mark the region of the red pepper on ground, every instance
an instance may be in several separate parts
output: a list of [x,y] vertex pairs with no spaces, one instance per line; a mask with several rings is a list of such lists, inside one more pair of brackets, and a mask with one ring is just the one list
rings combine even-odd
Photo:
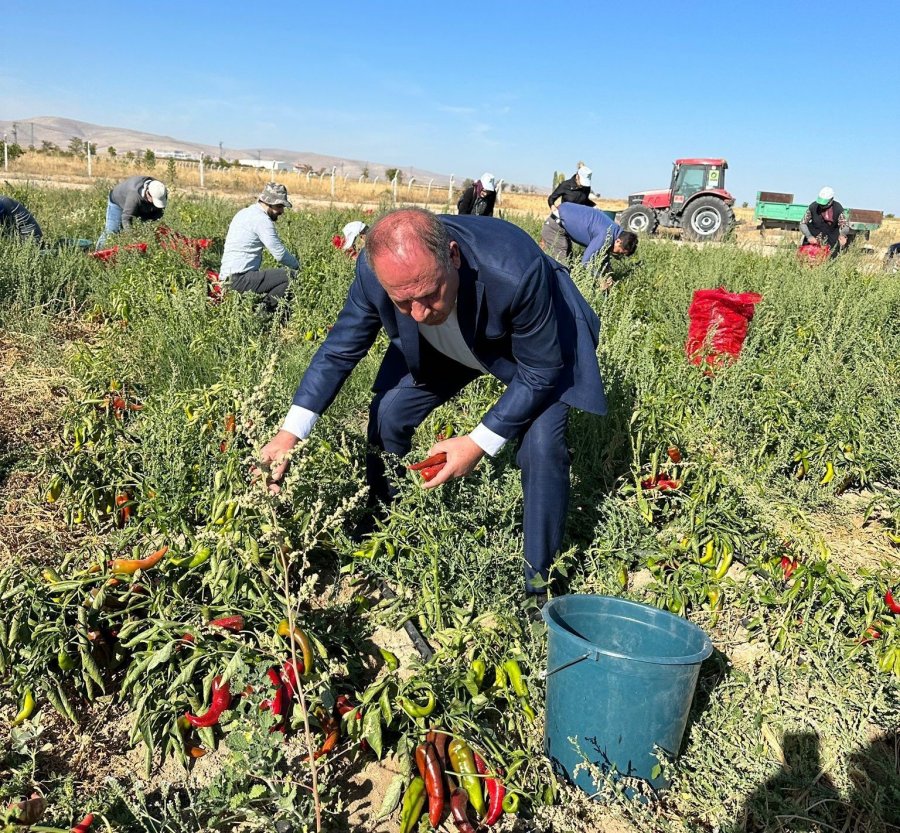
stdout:
[[221,684],[221,678],[217,676],[213,679],[211,704],[207,712],[196,716],[186,712],[185,716],[189,723],[196,728],[206,728],[216,725],[223,712],[227,710],[231,702],[230,688],[228,683]]
[[[488,798],[488,810],[483,822],[486,826],[493,826],[499,819],[503,812],[503,802],[506,792],[505,787],[499,779],[492,777],[485,777],[485,787]],[[477,771],[480,775],[488,776],[488,769],[484,761],[477,752],[473,753]]]
[[799,562],[797,558],[792,559],[787,556],[782,556],[780,564],[785,580],[789,579],[796,570],[799,565]]
[[680,481],[670,479],[664,475],[660,474],[655,477],[648,477],[641,481],[641,489],[647,490],[656,489],[663,491],[677,490],[681,486]]
[[895,614],[900,614],[900,604],[894,598],[891,590],[888,590],[885,594],[884,599],[885,603],[891,612]]
[[88,813],[81,822],[71,828],[71,833],[87,833],[87,832],[93,823],[94,819],[94,815],[92,813]]
[[211,620],[208,625],[218,627],[235,632],[241,632],[244,628],[244,617],[241,615],[232,615]]

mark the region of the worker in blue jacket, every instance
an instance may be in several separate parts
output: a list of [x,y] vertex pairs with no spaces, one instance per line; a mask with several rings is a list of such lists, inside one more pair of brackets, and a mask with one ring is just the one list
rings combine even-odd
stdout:
[[633,255],[637,247],[637,235],[623,229],[603,212],[592,207],[566,202],[554,208],[545,225],[556,224],[559,233],[552,235],[542,233],[542,247],[558,260],[564,262],[571,253],[571,245],[573,241],[585,247],[581,263],[591,266],[592,271],[598,276],[609,270],[611,256],[621,257]]
[[[434,488],[471,473],[484,455],[495,456],[508,441],[517,441],[524,496],[525,591],[543,601],[550,565],[562,544],[568,503],[570,459],[565,435],[570,406],[601,415],[606,412],[606,400],[596,356],[600,322],[564,267],[543,253],[527,233],[510,223],[480,216],[437,216],[421,209],[402,209],[385,215],[371,227],[344,308],[302,378],[282,428],[260,453],[274,492],[286,469],[285,457],[299,440],[308,436],[316,420],[333,401],[348,376],[385,330],[389,344],[376,379],[369,414],[368,439],[373,450],[403,456],[410,451],[415,428],[433,411],[482,374],[489,374],[505,383],[506,389],[470,433],[434,443],[428,454],[446,453],[446,465],[424,488]],[[395,496],[381,453],[368,454],[367,479],[373,497],[384,504]]]

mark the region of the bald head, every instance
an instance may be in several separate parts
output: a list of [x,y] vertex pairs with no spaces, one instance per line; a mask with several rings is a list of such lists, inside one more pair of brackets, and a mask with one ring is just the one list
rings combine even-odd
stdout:
[[433,213],[420,209],[402,209],[386,214],[373,225],[366,239],[366,257],[380,283],[400,312],[413,318],[417,323],[434,326],[444,323],[455,305],[459,282],[458,271],[460,260],[458,245],[449,239],[446,229]]

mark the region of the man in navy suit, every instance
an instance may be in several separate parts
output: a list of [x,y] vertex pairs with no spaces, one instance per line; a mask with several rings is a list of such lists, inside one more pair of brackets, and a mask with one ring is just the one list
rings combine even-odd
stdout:
[[318,416],[330,405],[356,364],[368,353],[382,328],[391,340],[373,387],[375,396],[370,407],[368,439],[375,452],[367,456],[367,479],[374,499],[389,503],[392,491],[379,450],[402,456],[410,451],[414,430],[432,410],[449,400],[479,375],[489,373],[506,384],[506,389],[471,433],[435,443],[429,453],[446,452],[447,464],[424,488],[434,488],[471,472],[485,454],[495,456],[507,441],[517,440],[524,495],[524,535],[526,592],[542,595],[551,562],[562,544],[568,502],[570,461],[565,436],[570,406],[603,415],[607,406],[596,356],[599,328],[597,316],[575,286],[565,268],[544,253],[525,231],[504,221],[476,216],[437,216],[421,209],[404,209],[388,213],[372,226],[343,310],[303,377],[281,431],[262,449],[262,463],[271,464],[270,487],[275,491],[286,467],[283,457],[300,439],[308,436]]

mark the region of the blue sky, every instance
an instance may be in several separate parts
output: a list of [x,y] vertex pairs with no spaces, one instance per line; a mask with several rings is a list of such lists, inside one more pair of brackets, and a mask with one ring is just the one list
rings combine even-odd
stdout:
[[578,159],[594,168],[594,189],[613,198],[668,183],[672,159],[682,156],[724,156],[730,162],[726,185],[740,202],[753,200],[757,190],[789,191],[804,202],[829,183],[845,205],[900,213],[900,2],[728,2],[500,2],[456,0],[451,4],[383,2],[289,3],[72,3],[6,3],[0,22],[0,119],[61,116],[234,147],[281,147],[455,174],[458,180],[489,170],[506,180],[549,186],[554,169],[572,173]]

